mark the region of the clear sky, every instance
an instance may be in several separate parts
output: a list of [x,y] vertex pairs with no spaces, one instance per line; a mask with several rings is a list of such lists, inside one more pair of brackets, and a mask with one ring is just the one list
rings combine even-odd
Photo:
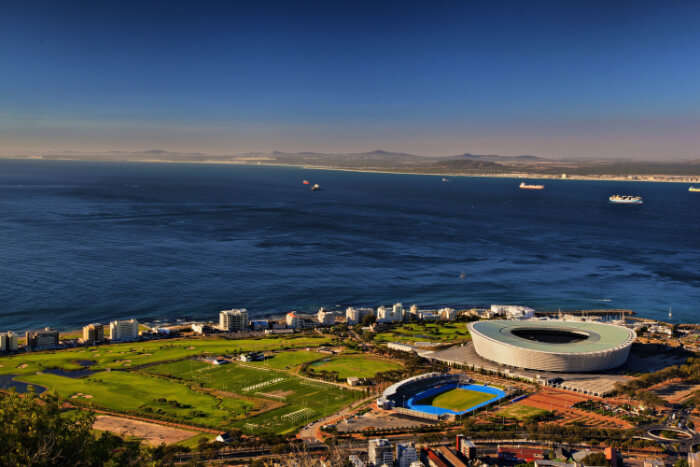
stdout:
[[279,1],[220,2],[34,1],[4,2],[0,14],[0,154],[77,150],[84,151],[158,149],[220,153],[281,150],[362,151],[379,148],[431,155],[466,153],[533,154],[548,157],[620,157],[662,160],[700,158],[700,1],[587,1],[389,2]]

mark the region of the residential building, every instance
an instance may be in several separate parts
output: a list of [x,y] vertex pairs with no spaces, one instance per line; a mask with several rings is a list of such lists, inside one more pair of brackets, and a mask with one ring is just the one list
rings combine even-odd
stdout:
[[287,313],[285,319],[287,327],[291,329],[297,329],[302,327],[302,321],[300,317],[298,315],[296,311],[289,311],[291,312]]
[[369,464],[375,466],[380,466],[384,464],[393,465],[394,458],[392,444],[386,439],[371,439],[368,444]]
[[403,308],[401,303],[397,303],[390,309],[383,306],[378,307],[377,312],[377,323],[397,323],[403,321]]
[[438,312],[439,319],[445,321],[453,321],[455,320],[457,316],[457,312],[453,308],[445,307],[446,308],[441,308]]
[[59,339],[59,332],[48,327],[42,330],[32,330],[26,332],[26,346],[28,351],[54,349],[58,347]]
[[688,458],[687,460],[689,467],[700,467],[700,452],[689,452],[688,454]]
[[335,313],[326,311],[323,307],[317,313],[317,321],[322,325],[327,326],[332,326],[335,322]]
[[398,467],[409,467],[414,462],[418,460],[418,454],[413,444],[411,443],[397,443],[396,448],[396,456]]
[[247,330],[249,325],[247,309],[243,308],[244,309],[233,309],[220,311],[219,318],[219,328],[224,331],[229,332],[239,332]]
[[348,307],[346,310],[346,321],[348,325],[352,325],[360,323],[368,316],[374,316],[374,310],[371,308],[360,308]]
[[534,317],[534,309],[525,306],[515,305],[498,305],[492,304],[490,310],[494,314],[501,315],[505,315],[506,319],[512,320],[517,319],[529,319]]
[[11,331],[7,331],[6,333],[0,333],[0,352],[12,352],[18,350],[18,338],[16,334]]
[[467,460],[477,460],[477,452],[476,447],[472,441],[461,434],[456,436],[456,450],[462,454]]
[[82,341],[84,344],[91,345],[102,343],[105,341],[104,330],[104,325],[100,323],[95,323],[84,326],[82,330]]
[[115,341],[126,341],[138,339],[139,333],[139,325],[138,321],[134,319],[128,320],[117,320],[110,322],[110,340]]

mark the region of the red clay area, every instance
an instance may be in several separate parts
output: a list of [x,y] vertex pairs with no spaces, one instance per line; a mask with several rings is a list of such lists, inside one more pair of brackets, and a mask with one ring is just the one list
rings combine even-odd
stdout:
[[518,402],[519,404],[555,412],[560,418],[553,422],[561,425],[582,424],[589,427],[606,428],[632,428],[633,425],[624,420],[613,417],[605,416],[581,409],[573,408],[574,403],[598,398],[588,397],[572,393],[549,388],[545,388]]

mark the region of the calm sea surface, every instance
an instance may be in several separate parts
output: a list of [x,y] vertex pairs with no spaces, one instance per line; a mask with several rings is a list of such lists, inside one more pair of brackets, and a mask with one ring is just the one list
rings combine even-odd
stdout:
[[[246,306],[254,317],[291,310],[314,311],[320,306],[389,304],[450,305],[517,303],[548,310],[579,308],[629,308],[646,317],[665,318],[672,304],[674,321],[700,321],[700,193],[688,193],[686,184],[548,181],[543,192],[518,190],[516,180],[452,177],[448,184],[433,176],[367,174],[283,168],[201,165],[96,163],[2,160],[0,164],[0,330],[50,325],[67,330],[89,322],[132,317],[142,319],[215,318],[220,309]],[[644,195],[644,206],[610,206],[606,198],[615,192]],[[321,184],[322,191],[310,192],[303,180]]]

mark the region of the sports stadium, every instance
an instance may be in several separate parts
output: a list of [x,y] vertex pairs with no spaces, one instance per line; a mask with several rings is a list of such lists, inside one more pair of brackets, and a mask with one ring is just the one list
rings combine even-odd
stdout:
[[497,401],[506,396],[505,392],[498,388],[484,385],[474,384],[469,379],[459,375],[433,372],[412,377],[389,386],[377,401],[378,408],[392,409],[402,413],[435,420],[444,418],[461,416]]
[[625,363],[637,334],[632,330],[621,326],[592,322],[570,322],[554,320],[529,320],[525,321],[509,320],[490,320],[470,323],[469,328],[476,353],[482,358],[508,366],[529,369],[558,372],[593,372],[618,367]]

